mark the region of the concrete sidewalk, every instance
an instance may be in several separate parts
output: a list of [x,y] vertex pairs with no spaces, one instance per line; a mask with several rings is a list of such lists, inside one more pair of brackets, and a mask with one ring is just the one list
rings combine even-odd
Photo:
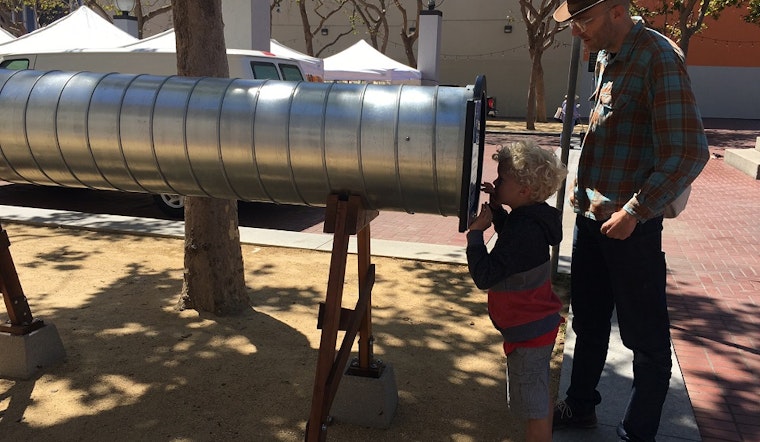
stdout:
[[[595,430],[564,429],[554,433],[553,440],[576,442],[618,440],[616,428],[624,415],[633,379],[632,366],[632,354],[621,342],[615,314],[613,316],[613,327],[611,332],[607,362],[598,388],[603,400],[601,405],[595,408],[599,424]],[[697,441],[701,439],[676,355],[674,350],[672,356],[672,374],[669,393],[664,406],[662,419],[657,438],[658,441]],[[575,335],[572,329],[572,310],[568,318],[558,398],[563,398],[570,382]],[[563,210],[563,239],[560,249],[560,271],[570,273],[569,267],[575,218],[575,214],[570,210]],[[581,151],[572,149],[568,158],[568,168],[570,176],[574,176]],[[566,191],[567,196],[571,190],[569,182]]]
[[[554,432],[553,441],[585,442],[590,441],[607,441],[618,440],[616,429],[625,412],[632,381],[632,355],[623,345],[620,339],[616,320],[612,329],[606,365],[598,388],[603,398],[602,404],[596,408],[599,425],[596,429],[590,430],[567,429]],[[657,438],[658,442],[701,441],[700,435],[675,352],[672,356],[673,366],[669,392],[664,405],[662,419]],[[572,316],[570,316],[566,334],[563,363],[560,382],[559,395],[561,399],[569,385],[575,336],[571,328]]]

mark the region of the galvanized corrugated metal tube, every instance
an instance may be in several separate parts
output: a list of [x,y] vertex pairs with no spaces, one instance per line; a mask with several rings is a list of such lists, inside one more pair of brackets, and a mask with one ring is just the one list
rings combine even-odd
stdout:
[[[329,193],[363,194],[370,208],[461,216],[472,177],[481,158],[473,158],[473,128],[483,116],[472,116],[472,103],[479,93],[476,87],[442,87],[293,82],[50,71],[0,71],[0,179],[20,183],[154,193],[175,193],[183,195],[319,206],[324,206]],[[475,145],[479,137],[475,128]]]

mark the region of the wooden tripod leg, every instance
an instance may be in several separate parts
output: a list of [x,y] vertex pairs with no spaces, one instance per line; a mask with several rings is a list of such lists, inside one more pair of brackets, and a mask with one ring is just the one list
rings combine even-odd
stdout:
[[[348,361],[356,333],[360,334],[360,356],[365,362],[364,369],[374,374],[372,360],[372,344],[370,314],[371,291],[375,280],[374,268],[371,263],[369,246],[370,240],[369,224],[379,213],[375,210],[364,209],[362,199],[358,196],[341,197],[337,195],[329,195],[325,223],[325,232],[333,234],[333,245],[326,299],[317,324],[321,324],[322,332],[316,370],[311,412],[306,429],[306,441],[325,441],[329,412],[345,367]],[[354,234],[358,234],[358,243],[359,297],[356,308],[352,310],[342,309],[342,299],[348,251],[349,237]],[[340,350],[336,353],[337,334],[340,329],[346,331]]]
[[[364,371],[370,370],[373,357],[373,341],[371,319],[371,291],[368,295],[368,298],[365,313],[362,318],[359,332],[359,368]],[[370,242],[370,225],[368,224],[357,233],[358,284],[360,288],[366,287],[371,265]]]
[[10,242],[7,233],[0,224],[0,287],[9,317],[9,324],[0,324],[0,331],[10,333],[16,335],[22,335],[27,334],[42,327],[44,323],[33,318],[27,299],[24,294],[9,250]]
[[335,208],[336,214],[332,253],[324,313],[322,331],[315,378],[310,417],[306,429],[306,441],[324,441],[326,437],[327,420],[330,400],[327,386],[335,359],[337,336],[339,325],[346,266],[350,233],[347,229],[347,220],[356,218],[350,216],[348,202],[339,199]]

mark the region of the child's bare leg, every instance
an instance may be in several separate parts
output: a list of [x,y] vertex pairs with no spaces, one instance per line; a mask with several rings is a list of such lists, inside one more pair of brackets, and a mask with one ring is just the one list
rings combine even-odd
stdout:
[[526,429],[526,442],[552,442],[552,433],[551,414],[545,418],[541,419],[528,419]]
[[549,406],[548,412],[546,417],[541,419],[528,419],[526,427],[526,442],[551,442],[552,440],[553,402],[550,393],[548,402]]

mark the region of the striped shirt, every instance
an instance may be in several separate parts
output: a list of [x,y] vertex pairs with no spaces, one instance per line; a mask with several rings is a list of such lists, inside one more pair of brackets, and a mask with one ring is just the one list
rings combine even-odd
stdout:
[[598,221],[603,221],[622,208],[642,222],[662,214],[666,206],[676,198],[701,172],[709,156],[707,143],[701,118],[686,69],[682,52],[673,42],[655,31],[645,27],[638,18],[627,35],[617,55],[602,50],[597,57],[595,77],[596,90],[590,99],[594,102],[589,121],[589,130],[584,142],[579,162],[575,193],[575,211]]

